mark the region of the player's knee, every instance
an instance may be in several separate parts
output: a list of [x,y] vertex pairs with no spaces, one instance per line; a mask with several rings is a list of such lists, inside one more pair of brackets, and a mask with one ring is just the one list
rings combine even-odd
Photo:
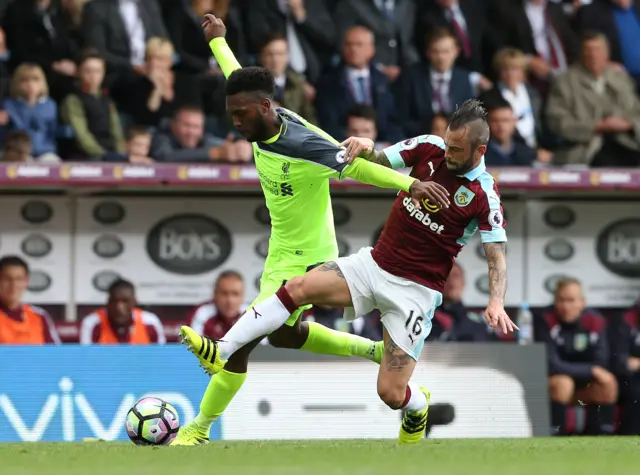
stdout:
[[379,381],[377,388],[378,394],[381,400],[389,407],[394,410],[401,409],[404,404],[406,396],[406,386],[397,384],[392,382]]
[[310,302],[308,302],[308,294],[305,276],[296,276],[286,282],[285,287],[287,291],[295,304],[299,306],[305,305]]
[[566,375],[555,375],[550,377],[548,382],[549,386],[549,392],[551,400],[561,404],[570,404],[573,399],[575,391],[575,384],[572,378]]
[[599,389],[597,399],[599,404],[615,404],[618,399],[618,392],[619,390],[617,381],[615,377],[612,373],[607,373],[607,377],[601,379],[598,383]]

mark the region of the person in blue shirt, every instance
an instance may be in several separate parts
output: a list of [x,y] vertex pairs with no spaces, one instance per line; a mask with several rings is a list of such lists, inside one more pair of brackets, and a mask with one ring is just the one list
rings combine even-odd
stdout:
[[58,112],[56,104],[49,96],[48,86],[42,68],[34,64],[26,63],[21,65],[15,70],[12,80],[10,97],[3,101],[0,108],[8,114],[8,120],[3,127],[3,135],[11,131],[20,130],[28,133],[31,140],[33,156],[37,159],[45,158],[45,156],[57,156],[57,149],[56,136],[58,128]]

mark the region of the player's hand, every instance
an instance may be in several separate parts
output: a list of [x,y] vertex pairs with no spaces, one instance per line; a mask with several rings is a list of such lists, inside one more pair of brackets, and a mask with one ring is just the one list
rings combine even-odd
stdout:
[[445,187],[433,181],[423,182],[416,180],[411,186],[409,191],[413,199],[419,202],[426,200],[433,204],[435,204],[441,208],[449,208],[450,203],[449,200],[449,193]]
[[212,14],[206,14],[202,25],[207,42],[209,42],[215,38],[225,37],[226,33],[226,27],[223,21]]
[[345,162],[350,163],[357,157],[360,156],[363,158],[367,159],[374,150],[375,143],[371,139],[359,137],[349,137],[339,145],[346,148]]
[[500,328],[504,334],[508,334],[509,331],[513,332],[519,330],[515,323],[511,320],[504,309],[504,306],[500,303],[494,302],[490,302],[485,311],[485,319],[492,328]]

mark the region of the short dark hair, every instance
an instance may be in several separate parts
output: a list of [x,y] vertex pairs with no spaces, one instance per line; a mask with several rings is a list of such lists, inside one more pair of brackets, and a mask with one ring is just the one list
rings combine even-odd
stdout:
[[121,290],[129,290],[135,294],[135,287],[133,283],[127,280],[120,278],[118,278],[108,286],[108,294],[110,295],[116,291]]
[[362,118],[376,122],[377,120],[377,115],[376,110],[372,107],[366,104],[354,104],[348,108],[347,113],[347,118],[352,117]]
[[225,92],[227,96],[242,93],[254,92],[272,98],[275,92],[275,82],[273,74],[267,69],[263,67],[253,66],[239,69],[233,72],[228,78],[225,84]]
[[580,41],[580,45],[583,46],[586,42],[591,41],[596,41],[594,40],[602,41],[609,48],[609,42],[606,36],[602,33],[598,31],[594,30],[586,30],[581,36]]
[[3,147],[4,151],[13,151],[19,146],[31,146],[31,140],[29,135],[27,132],[20,130],[15,130],[8,133],[5,138]]
[[490,137],[489,127],[487,123],[487,112],[480,101],[473,99],[469,99],[462,104],[462,106],[452,113],[449,119],[449,129],[453,131],[458,130],[464,127],[469,127],[469,139],[474,149],[479,145],[487,145]]
[[87,61],[92,59],[99,60],[106,64],[105,59],[96,48],[86,48],[79,53],[76,59],[76,65],[79,67]]
[[20,257],[16,255],[7,255],[0,258],[0,272],[4,271],[7,267],[20,267],[24,269],[27,275],[30,273],[29,265],[25,260]]
[[263,37],[262,38],[260,44],[259,42],[259,47],[258,51],[261,53],[263,49],[271,43],[275,41],[283,41],[287,42],[286,36],[282,32],[275,30],[277,31],[270,32]]
[[214,288],[216,291],[221,281],[225,279],[231,278],[239,280],[240,282],[244,282],[243,276],[237,271],[235,270],[224,270],[218,277],[214,285]]
[[508,109],[513,110],[511,104],[505,99],[500,97],[486,103],[486,109],[488,114],[496,110],[501,109]]
[[126,140],[129,141],[136,137],[140,136],[144,136],[151,135],[151,132],[148,127],[144,126],[136,125],[132,125],[127,129],[126,134]]
[[452,30],[447,27],[436,27],[429,33],[425,37],[425,47],[429,48],[436,42],[446,38],[450,38],[458,45],[459,41],[457,36],[453,32]]

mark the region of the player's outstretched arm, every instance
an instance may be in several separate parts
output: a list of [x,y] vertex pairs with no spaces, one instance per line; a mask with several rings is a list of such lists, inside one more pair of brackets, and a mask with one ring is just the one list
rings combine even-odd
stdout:
[[375,143],[371,139],[360,137],[349,137],[339,145],[346,148],[346,157],[348,162],[350,162],[357,157],[362,158],[370,162],[378,164],[387,168],[393,168],[389,160],[383,150],[375,150]]
[[501,328],[506,335],[509,331],[519,330],[518,328],[511,320],[504,308],[504,304],[507,286],[507,267],[504,242],[484,242],[483,245],[488,264],[490,295],[489,304],[485,312],[485,317],[488,323],[494,328]]
[[225,40],[226,28],[223,21],[211,14],[207,14],[202,24],[206,38],[214,55],[226,78],[235,70],[240,69],[241,66]]

